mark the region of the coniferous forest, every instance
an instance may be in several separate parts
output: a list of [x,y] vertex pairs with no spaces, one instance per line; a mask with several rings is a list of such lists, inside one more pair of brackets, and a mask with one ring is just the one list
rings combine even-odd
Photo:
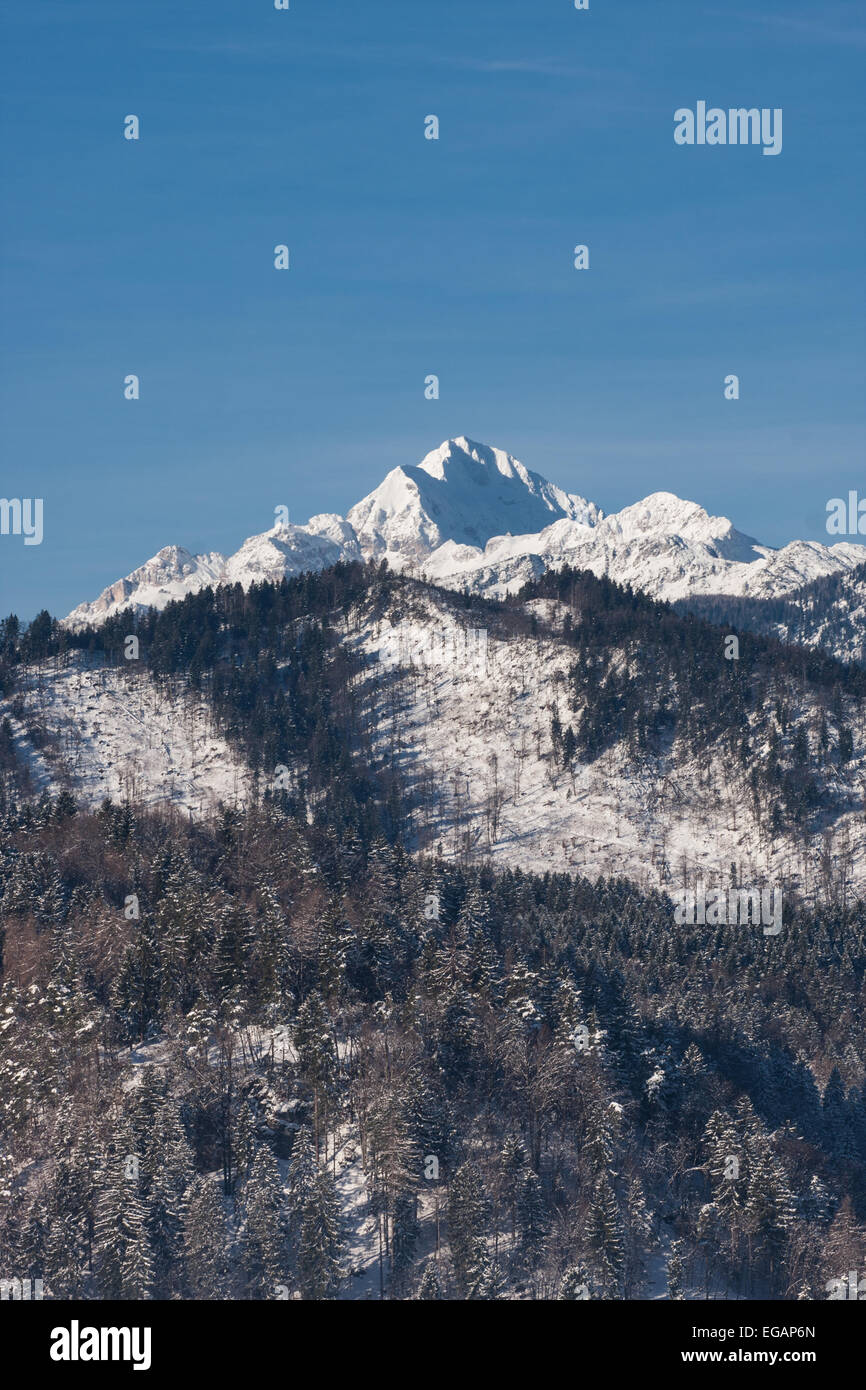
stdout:
[[[8,618],[0,630],[0,681],[13,709],[23,670],[35,662],[118,662],[131,632],[153,679],[205,693],[218,725],[260,775],[255,797],[202,819],[121,800],[88,811],[71,792],[27,794],[8,722],[0,735],[4,784],[0,844],[0,1269],[43,1283],[50,1298],[239,1300],[373,1298],[400,1300],[823,1299],[862,1262],[866,1209],[866,1079],[863,1060],[866,908],[851,897],[789,906],[784,939],[727,925],[674,926],[670,898],[621,878],[503,870],[481,860],[443,858],[410,838],[411,797],[393,764],[374,757],[357,690],[359,661],[338,638],[340,621],[360,603],[410,614],[425,588],[379,567],[346,566],[274,585],[206,590],[164,610],[73,634],[44,615],[27,628]],[[776,735],[756,793],[773,799],[778,823],[796,827],[828,809],[823,784],[852,758],[866,676],[829,658],[756,637],[726,687],[715,683],[719,629],[593,577],[565,571],[502,604],[474,602],[471,621],[518,637],[531,628],[526,599],[553,598],[567,606],[574,709],[594,712],[550,732],[552,759],[590,761],[614,739],[637,755],[668,735],[748,761],[755,731]],[[799,741],[782,715],[808,689],[827,735]],[[302,770],[275,790],[267,774],[282,763]],[[614,657],[627,647],[642,664],[630,677]]]

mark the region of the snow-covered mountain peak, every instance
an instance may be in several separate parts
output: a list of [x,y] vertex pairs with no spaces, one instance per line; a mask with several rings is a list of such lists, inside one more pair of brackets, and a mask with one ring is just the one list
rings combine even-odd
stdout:
[[688,532],[714,536],[732,531],[732,523],[725,517],[713,517],[700,505],[667,491],[658,491],[606,518],[609,528],[624,536],[636,536],[650,531],[670,534]]
[[373,491],[351,508],[345,518],[330,512],[313,516],[306,525],[280,525],[248,539],[228,561],[219,554],[196,556],[178,546],[168,546],[140,568],[104,591],[95,602],[80,605],[67,620],[73,627],[100,621],[125,608],[161,607],[208,584],[270,582],[345,561],[385,559],[395,569],[414,569],[441,586],[497,595],[513,592],[537,574],[566,565],[591,571],[669,601],[710,594],[769,598],[787,594],[820,577],[854,568],[866,558],[866,548],[858,544],[793,541],[777,551],[736,530],[728,517],[711,515],[701,505],[662,490],[609,515],[576,494],[566,492],[503,450],[460,436],[444,441],[417,464],[394,467]]
[[314,515],[302,529],[312,535],[320,536],[331,541],[341,547],[343,560],[358,560],[362,558],[361,549],[354,529],[350,523],[334,512]]
[[126,609],[164,608],[170,602],[211,584],[219,583],[225,564],[225,557],[217,551],[195,556],[182,546],[170,545],[163,548],[149,560],[122,579],[109,586],[94,601],[81,603],[67,618],[68,625],[75,627],[101,622]]
[[524,485],[530,487],[528,470],[517,460],[501,449],[472,441],[465,436],[460,436],[445,441],[436,449],[427,454],[417,467],[438,480],[458,482],[460,475],[470,473],[479,482],[496,472],[509,479],[519,478]]
[[402,466],[392,470],[378,487],[348,512],[366,557],[385,558],[397,566],[423,562],[446,541],[482,549],[493,536],[534,534],[561,516],[594,526],[602,515],[592,503],[558,488],[505,452],[461,437],[444,442],[415,466]]
[[307,528],[290,524],[278,524],[266,532],[249,538],[225,564],[223,583],[240,583],[246,590],[252,583],[273,582],[311,570],[318,570],[338,562],[343,556],[342,541],[322,532],[313,533]]
[[772,551],[771,547],[761,546],[754,538],[737,531],[728,518],[709,514],[701,505],[660,490],[604,519],[604,530],[626,541],[640,541],[647,537],[677,537],[689,544],[707,547],[717,557],[733,562],[748,563],[767,557]]
[[[472,441],[464,435],[446,441],[422,460],[418,468],[436,480],[450,484],[457,493],[466,486],[477,487],[501,486],[501,480],[515,484],[515,497],[521,497],[521,488],[530,498],[539,500],[550,513],[593,524],[603,515],[595,505],[575,494],[569,494],[540,475],[528,469],[520,461],[501,449]],[[507,488],[501,495],[509,496]],[[410,475],[417,470],[407,469]]]

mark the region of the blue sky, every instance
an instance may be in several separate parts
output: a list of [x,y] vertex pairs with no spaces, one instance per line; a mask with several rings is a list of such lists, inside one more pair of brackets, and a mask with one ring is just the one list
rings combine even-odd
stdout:
[[[692,498],[772,545],[800,536],[823,540],[826,499],[866,485],[864,458],[864,116],[858,91],[866,52],[866,20],[861,3],[748,0],[591,0],[588,13],[563,0],[293,0],[284,13],[267,0],[75,0],[3,0],[0,171],[4,193],[0,295],[0,496],[45,498],[45,539],[40,547],[0,535],[0,608],[30,617],[43,606],[60,615],[169,543],[231,552],[286,504],[295,522],[321,510],[343,512],[394,468],[459,433],[508,449],[531,467],[611,511],[661,488]],[[784,151],[675,146],[673,111],[697,103],[784,109]],[[740,401],[724,400],[723,378],[732,371],[741,379]],[[590,271],[573,270],[574,244],[590,245]],[[291,246],[291,270],[273,270],[275,244]],[[141,376],[141,400],[123,400],[126,373]],[[123,118],[140,116],[141,141],[123,140]],[[425,115],[441,119],[439,142],[423,139]],[[426,374],[440,375],[440,400],[424,400]]]

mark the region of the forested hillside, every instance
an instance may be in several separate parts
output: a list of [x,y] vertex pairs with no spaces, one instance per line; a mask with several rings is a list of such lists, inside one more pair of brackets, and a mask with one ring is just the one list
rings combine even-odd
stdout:
[[[284,804],[316,815],[335,828],[350,824],[365,841],[377,830],[414,848],[426,847],[420,826],[432,817],[412,817],[430,784],[386,749],[381,730],[398,718],[405,697],[392,664],[382,665],[382,648],[391,633],[415,624],[428,646],[439,630],[483,630],[492,647],[523,665],[521,696],[542,665],[538,643],[563,658],[549,683],[535,689],[536,755],[565,777],[615,749],[625,777],[653,771],[662,783],[680,770],[688,778],[697,764],[722,776],[765,834],[807,843],[861,807],[866,765],[866,672],[814,649],[787,645],[771,637],[712,624],[586,572],[566,569],[540,577],[503,603],[457,595],[393,573],[384,565],[344,564],[276,584],[207,588],[159,611],[115,616],[99,627],[70,632],[43,614],[24,632],[13,617],[0,624],[0,693],[26,726],[27,705],[14,688],[36,681],[41,689],[74,660],[121,673],[127,684],[143,671],[167,697],[181,691],[206,702],[218,731],[250,767],[262,795],[276,782]],[[511,720],[508,664],[500,661],[491,690],[502,687],[497,714],[503,729]],[[47,742],[44,713],[29,717],[35,747]],[[6,726],[8,783],[14,780]],[[727,659],[729,637],[736,637],[736,658]],[[137,657],[127,660],[129,639],[135,638]]]
[[[669,902],[624,883],[477,871],[411,858],[380,838],[364,845],[270,807],[196,826],[109,805],[93,817],[49,801],[3,821],[0,908],[5,929],[0,1037],[0,1257],[25,1277],[42,1277],[54,1297],[328,1298],[379,1295],[426,1298],[725,1296],[825,1297],[825,1284],[856,1265],[866,1211],[866,1101],[862,1057],[866,917],[862,910],[798,918],[778,941],[739,928],[674,927]],[[358,1220],[358,1186],[370,1200]]]
[[[163,610],[73,633],[43,615],[26,629],[10,617],[0,628],[0,773],[0,1268],[41,1280],[52,1298],[430,1299],[819,1298],[862,1259],[866,1210],[866,1064],[863,1052],[866,913],[853,876],[858,861],[831,838],[837,820],[862,818],[865,671],[743,631],[736,660],[725,659],[728,631],[576,570],[546,575],[502,604],[450,594],[376,566],[342,565],[276,585],[205,589]],[[680,926],[666,891],[637,887],[638,862],[622,859],[617,876],[572,872],[525,872],[494,857],[527,805],[571,806],[582,775],[615,756],[628,779],[677,766],[755,806],[755,822],[772,843],[824,834],[823,889],[808,895],[785,883],[785,932],[768,937],[756,925]],[[146,680],[164,702],[198,699],[251,774],[246,796],[199,816],[125,797],[90,808],[70,785],[34,795],[21,748],[51,751],[51,734],[34,721],[67,671],[121,674],[128,700]],[[500,777],[514,725],[538,729],[534,754],[522,734],[518,770],[535,789],[495,782],[484,841],[442,833],[442,800],[412,743],[414,711],[431,731],[441,716],[459,769],[468,716],[498,697],[501,705],[474,736]],[[495,675],[385,664],[378,657],[396,631],[425,636],[443,627],[486,631]],[[716,862],[718,877],[736,886],[737,865]]]
[[821,577],[788,594],[772,598],[753,598],[725,595],[713,596],[693,595],[674,604],[678,611],[690,612],[716,623],[734,623],[738,627],[773,636],[786,642],[819,647],[841,660],[866,665],[866,563],[852,569]]

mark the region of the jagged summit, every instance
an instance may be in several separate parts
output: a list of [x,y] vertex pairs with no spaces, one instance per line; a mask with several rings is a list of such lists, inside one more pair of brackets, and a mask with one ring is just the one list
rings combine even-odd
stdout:
[[457,487],[467,480],[477,486],[486,487],[497,482],[495,474],[515,485],[514,497],[508,496],[509,506],[526,499],[524,494],[539,502],[551,513],[560,513],[572,520],[593,524],[604,515],[594,505],[577,495],[568,493],[538,474],[527,469],[520,461],[500,449],[475,442],[463,436],[446,441],[436,450],[429,452],[417,467],[434,478]]
[[100,623],[126,609],[163,608],[171,601],[221,581],[226,563],[225,557],[217,551],[195,556],[179,545],[167,545],[144,564],[105,589],[94,601],[81,603],[65,620],[71,627]]
[[534,533],[559,516],[593,525],[602,513],[583,498],[565,492],[503,451],[461,437],[446,441],[416,466],[401,466],[391,471],[380,486],[348,511],[348,519],[357,533],[365,558],[385,558],[395,564],[423,562],[444,542],[481,547],[497,535]]

